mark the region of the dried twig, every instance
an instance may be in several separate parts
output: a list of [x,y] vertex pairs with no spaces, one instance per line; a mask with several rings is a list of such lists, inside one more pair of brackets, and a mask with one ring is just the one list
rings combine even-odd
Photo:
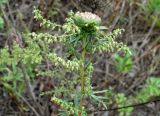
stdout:
[[45,114],[44,113],[41,109],[42,109],[40,105],[40,104],[37,103],[35,95],[33,91],[33,88],[30,81],[30,78],[27,73],[24,65],[22,63],[21,65],[22,73],[23,73],[26,84],[30,95],[34,103],[37,107],[38,108],[41,115]]
[[120,8],[121,8],[119,12],[117,12],[117,16],[115,17],[111,26],[109,30],[110,31],[112,31],[117,23],[120,17],[123,12],[125,5],[126,1],[125,0],[121,0],[122,4]]
[[22,100],[23,101],[27,104],[30,109],[34,112],[36,116],[40,116],[40,115],[36,110],[35,108],[31,106],[31,105],[23,96],[19,96]]

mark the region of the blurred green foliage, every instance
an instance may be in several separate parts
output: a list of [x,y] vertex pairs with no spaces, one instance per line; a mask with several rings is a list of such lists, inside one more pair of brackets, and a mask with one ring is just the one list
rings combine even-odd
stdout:
[[[132,105],[130,103],[130,102],[126,96],[122,93],[118,93],[116,96],[116,101],[118,105],[119,109],[120,108],[122,109],[117,110],[121,113],[118,115],[123,116],[130,116],[131,112],[133,111],[133,107],[128,107],[128,108],[124,106]],[[125,107],[126,108],[121,108],[121,107]]]
[[[4,20],[2,16],[0,16],[0,29],[3,29],[4,27]],[[3,7],[1,6],[9,1],[7,0],[0,0],[0,7]]]
[[22,72],[20,68],[17,67],[18,59],[15,59],[15,57],[11,55],[10,54],[8,50],[8,48],[3,48],[5,49],[0,50],[0,71],[2,75],[0,77],[0,85],[1,83],[6,91],[14,96],[18,99],[19,97],[19,95],[21,95],[24,89],[25,84],[24,83],[22,76]]
[[149,100],[150,97],[160,96],[160,90],[159,92],[160,88],[160,77],[149,77],[151,78],[147,79],[147,83],[146,84],[142,90],[139,90],[141,91],[137,93],[136,99],[141,102],[147,102],[145,101]]
[[4,27],[4,21],[2,17],[0,15],[0,29],[3,29]]
[[[27,39],[25,39],[28,46],[24,49],[25,48],[20,47],[20,45],[14,41],[13,40],[12,46],[5,46],[5,48],[1,49],[0,50],[0,85],[1,85],[3,90],[4,90],[10,95],[16,99],[16,101],[21,101],[21,97],[24,93],[27,85],[27,81],[32,82],[31,79],[33,79],[33,77],[35,77],[34,69],[36,68],[37,64],[40,64],[42,59],[42,58],[40,55],[40,53],[41,49],[32,41],[28,41],[26,40],[30,38],[26,36]],[[23,109],[22,107],[21,111]],[[12,49],[9,48],[11,47]]]
[[152,14],[152,13],[156,15],[160,15],[160,0],[148,0],[144,7],[144,10],[147,12]]
[[124,73],[128,73],[132,68],[133,64],[132,55],[130,54],[125,54],[125,56],[120,56],[120,55],[116,53],[116,54],[113,55],[113,59],[114,63],[115,66],[118,71]]
[[8,0],[0,0],[0,5],[4,4],[8,2]]
[[[145,15],[146,13],[148,17],[149,16],[151,21],[155,21],[156,22],[156,26],[159,27],[160,27],[160,0],[148,0],[147,2],[143,7],[143,8],[145,12]],[[147,19],[148,21],[148,18]]]
[[116,101],[118,105],[118,107],[125,107],[123,108],[122,108],[118,110],[120,114],[120,116],[130,116],[133,110],[133,107],[126,107],[127,106],[131,106],[135,104],[144,103],[150,101],[151,98],[154,97],[160,96],[160,77],[149,77],[146,82],[146,83],[141,90],[137,91],[135,95],[131,96],[127,96],[127,98],[124,93],[120,93],[116,94],[115,99],[116,97]]

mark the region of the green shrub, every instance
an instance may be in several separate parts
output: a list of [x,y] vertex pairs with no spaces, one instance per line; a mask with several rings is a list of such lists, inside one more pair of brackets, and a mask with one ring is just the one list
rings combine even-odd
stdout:
[[[61,35],[51,35],[47,33],[39,33],[41,34],[32,33],[31,35],[35,41],[42,43],[44,43],[44,41],[48,43],[59,42],[63,43],[66,48],[69,55],[71,54],[72,56],[72,60],[69,60],[64,57],[64,58],[59,57],[53,50],[51,53],[47,47],[47,52],[45,52],[46,56],[55,66],[66,69],[67,72],[71,72],[76,71],[77,75],[74,79],[77,78],[74,82],[76,83],[75,84],[80,86],[80,90],[73,88],[72,89],[64,86],[62,90],[64,90],[64,88],[68,88],[69,94],[73,96],[73,97],[69,96],[67,97],[74,99],[75,103],[71,106],[69,102],[63,100],[61,100],[65,98],[56,98],[59,96],[57,96],[55,91],[53,92],[53,96],[51,100],[60,105],[63,110],[64,108],[67,114],[81,115],[85,115],[85,110],[87,110],[84,106],[84,100],[87,96],[88,97],[101,103],[106,107],[106,106],[103,101],[103,96],[99,96],[95,95],[98,93],[105,92],[107,91],[102,91],[96,92],[92,90],[91,82],[90,82],[92,77],[93,65],[92,64],[93,62],[91,57],[87,58],[86,54],[90,54],[92,56],[97,53],[108,52],[112,52],[122,50],[130,54],[130,50],[124,45],[121,43],[116,42],[115,39],[123,30],[119,29],[115,30],[111,33],[107,33],[103,31],[100,29],[100,25],[101,19],[96,15],[88,12],[82,13],[79,12],[75,14],[71,12],[64,25],[57,25],[56,23],[52,23],[48,20],[44,19],[41,15],[41,12],[35,8],[34,12],[35,16],[33,17],[41,22],[40,26],[41,25],[47,28],[56,29],[65,33]],[[66,82],[64,83],[66,83],[70,80],[66,80]],[[72,82],[67,83],[69,84],[74,83]]]
[[[3,29],[4,27],[4,18],[3,20],[2,16],[0,16],[0,29]],[[0,0],[0,6],[1,8],[3,4],[7,3],[7,0]]]
[[160,96],[160,90],[159,92],[160,86],[160,78],[158,77],[149,77],[151,78],[147,79],[147,82],[143,89],[139,92],[138,92],[136,97],[137,101],[142,102],[147,102],[145,101],[149,100],[149,98],[157,96]]
[[125,54],[125,56],[123,57],[118,54],[114,54],[113,56],[113,60],[116,68],[119,72],[126,73],[127,73],[132,69],[133,63],[132,56],[129,54]]
[[[146,82],[146,83],[143,87],[142,89],[137,92],[136,93],[135,95],[131,96],[127,96],[127,97],[122,93],[120,93],[116,94],[116,101],[118,105],[118,106],[120,109],[118,110],[120,114],[120,116],[130,116],[133,110],[133,108],[134,106],[132,108],[132,105],[138,105],[139,104],[147,102],[147,104],[150,100],[150,98],[160,96],[160,90],[159,92],[160,86],[160,78],[158,77],[149,77]],[[120,108],[123,107],[125,108]]]
[[[147,2],[143,7],[143,8],[145,12],[145,16],[147,13],[147,17],[148,15],[150,19],[149,22],[151,19],[152,23],[154,20],[156,23],[156,25],[154,26],[160,27],[160,11],[159,13],[160,9],[160,0],[148,0]],[[148,21],[148,18],[147,19]]]
[[[128,107],[128,108],[124,106],[128,106],[131,105],[131,104],[128,98],[122,93],[118,93],[116,96],[116,101],[118,105],[118,107],[121,109],[117,110],[120,112],[120,116],[130,116],[131,112],[132,114],[133,108],[134,107]],[[123,107],[125,108],[120,108]]]
[[144,7],[144,10],[149,13],[151,14],[160,15],[160,11],[159,13],[160,9],[160,0],[148,0]]
[[[35,33],[35,32],[24,35],[25,40],[25,46],[23,47],[18,44],[19,43],[14,42],[12,47],[10,50],[7,46],[0,51],[0,58],[2,59],[0,62],[0,70],[3,74],[1,77],[0,83],[6,88],[9,88],[13,91],[10,93],[14,94],[18,99],[22,94],[26,86],[28,86],[27,80],[33,79],[39,75],[53,78],[57,81],[57,85],[50,91],[42,93],[44,95],[48,94],[52,94],[53,96],[51,99],[51,101],[57,104],[61,107],[61,114],[71,115],[77,115],[82,116],[86,115],[87,108],[85,108],[84,102],[85,98],[89,98],[92,100],[100,102],[106,109],[106,105],[103,101],[104,97],[102,96],[98,96],[99,93],[105,93],[107,90],[97,91],[93,91],[92,88],[91,83],[93,68],[93,64],[92,57],[87,57],[87,54],[93,56],[99,53],[106,52],[123,51],[126,53],[131,53],[128,47],[122,43],[115,42],[115,38],[124,30],[121,29],[117,29],[112,32],[106,32],[100,29],[100,25],[101,19],[96,15],[89,12],[81,13],[80,12],[76,13],[71,12],[63,25],[59,25],[43,18],[39,10],[35,9],[34,12],[34,18],[39,21],[41,26],[57,31],[63,34],[57,35],[59,34],[52,35],[48,33]],[[64,48],[64,56],[60,57],[53,48],[49,46],[54,43],[61,43]],[[43,65],[44,60],[48,60],[53,66],[47,70],[40,67]],[[74,74],[75,75],[66,78],[66,74],[70,75]],[[76,84],[78,88],[74,88]],[[71,55],[70,59],[67,57]]]

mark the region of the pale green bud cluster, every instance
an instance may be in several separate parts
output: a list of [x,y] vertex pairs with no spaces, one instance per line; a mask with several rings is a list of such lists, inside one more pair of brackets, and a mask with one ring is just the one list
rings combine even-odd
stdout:
[[[74,107],[73,103],[71,102],[70,103],[60,99],[61,99],[57,98],[54,96],[52,97],[51,101],[54,101],[57,104],[60,105],[61,108],[65,109],[65,110],[67,110],[68,113],[68,115],[73,115],[74,114],[75,116],[78,116],[78,113],[79,113],[79,108]],[[85,116],[85,113],[84,112],[81,113],[84,114],[83,116]],[[83,109],[82,111],[84,111]],[[84,109],[84,108],[83,108]]]
[[68,37],[72,36],[70,35],[60,35],[62,36],[54,35],[54,36],[50,34],[46,33],[41,33],[37,34],[33,32],[32,31],[31,36],[32,36],[34,40],[38,40],[48,42],[46,43],[60,42],[66,42]]
[[130,49],[125,45],[121,42],[119,42],[115,41],[115,38],[119,35],[123,33],[121,32],[125,30],[123,29],[118,29],[114,30],[114,31],[107,34],[103,32],[100,32],[97,36],[98,43],[96,44],[93,50],[95,52],[97,51],[101,53],[104,52],[109,52],[120,51],[129,52],[129,54],[131,54]]
[[40,25],[41,26],[45,26],[43,27],[49,28],[53,30],[57,27],[60,28],[61,28],[61,25],[59,25],[55,23],[53,23],[49,20],[44,19],[42,15],[41,16],[41,11],[35,8],[34,7],[34,12],[33,10],[34,15],[34,19],[35,19],[41,22]]
[[79,27],[75,25],[73,19],[70,17],[66,19],[66,22],[63,26],[64,31],[65,29],[65,33],[78,34],[80,34],[81,31]]
[[86,70],[87,74],[86,81],[85,96],[89,97],[87,96],[91,96],[89,95],[93,94],[92,86],[90,85],[92,85],[91,82],[92,74],[94,67],[93,69],[93,64],[91,63],[90,62],[87,68],[87,72]]
[[120,34],[121,36],[122,32],[126,31],[123,29],[116,29],[114,30],[112,31],[114,32],[110,32],[108,36],[114,38],[112,39],[116,39]]
[[80,66],[80,61],[76,60],[77,59],[70,61],[72,60],[68,60],[66,61],[62,58],[57,56],[57,54],[53,53],[49,53],[47,56],[49,59],[50,60],[56,65],[54,66],[62,66],[67,69],[73,71],[74,70],[78,70]]
[[105,52],[114,52],[116,50],[121,51],[119,50],[123,50],[128,51],[127,45],[126,47],[122,42],[120,43],[119,43],[115,41],[108,41],[110,42],[105,42],[95,48],[95,51],[99,51],[100,53]]

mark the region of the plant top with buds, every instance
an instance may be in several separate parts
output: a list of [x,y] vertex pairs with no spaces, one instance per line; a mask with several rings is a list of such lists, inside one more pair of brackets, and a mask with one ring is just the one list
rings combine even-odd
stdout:
[[[103,30],[101,24],[101,18],[98,16],[90,12],[78,12],[76,13],[70,12],[63,25],[57,24],[43,18],[40,11],[38,9],[34,9],[33,13],[36,20],[40,21],[40,25],[48,29],[48,28],[52,30],[57,31],[58,34],[53,35],[48,33],[38,33],[38,34],[34,32],[30,34],[31,38],[32,38],[31,42],[36,42],[42,49],[41,53],[59,69],[64,69],[68,72],[74,72],[78,75],[73,78],[77,78],[75,84],[80,85],[80,90],[73,87],[72,96],[71,98],[78,98],[78,106],[74,103],[69,103],[69,101],[64,100],[58,97],[54,91],[53,96],[50,100],[57,104],[61,106],[60,107],[66,111],[68,115],[75,115],[82,116],[86,115],[86,110],[84,102],[85,98],[89,97],[103,104],[104,108],[106,106],[100,96],[94,94],[104,92],[106,91],[93,91],[93,86],[92,88],[91,82],[93,69],[93,64],[92,57],[98,53],[107,52],[115,52],[120,51],[127,52],[131,53],[128,47],[122,43],[115,42],[115,38],[122,33],[123,29],[117,29],[112,32],[106,32],[106,30]],[[52,43],[63,43],[65,48],[65,52],[67,52],[66,56],[61,57],[53,50],[48,46]],[[67,57],[71,55],[70,59]]]

